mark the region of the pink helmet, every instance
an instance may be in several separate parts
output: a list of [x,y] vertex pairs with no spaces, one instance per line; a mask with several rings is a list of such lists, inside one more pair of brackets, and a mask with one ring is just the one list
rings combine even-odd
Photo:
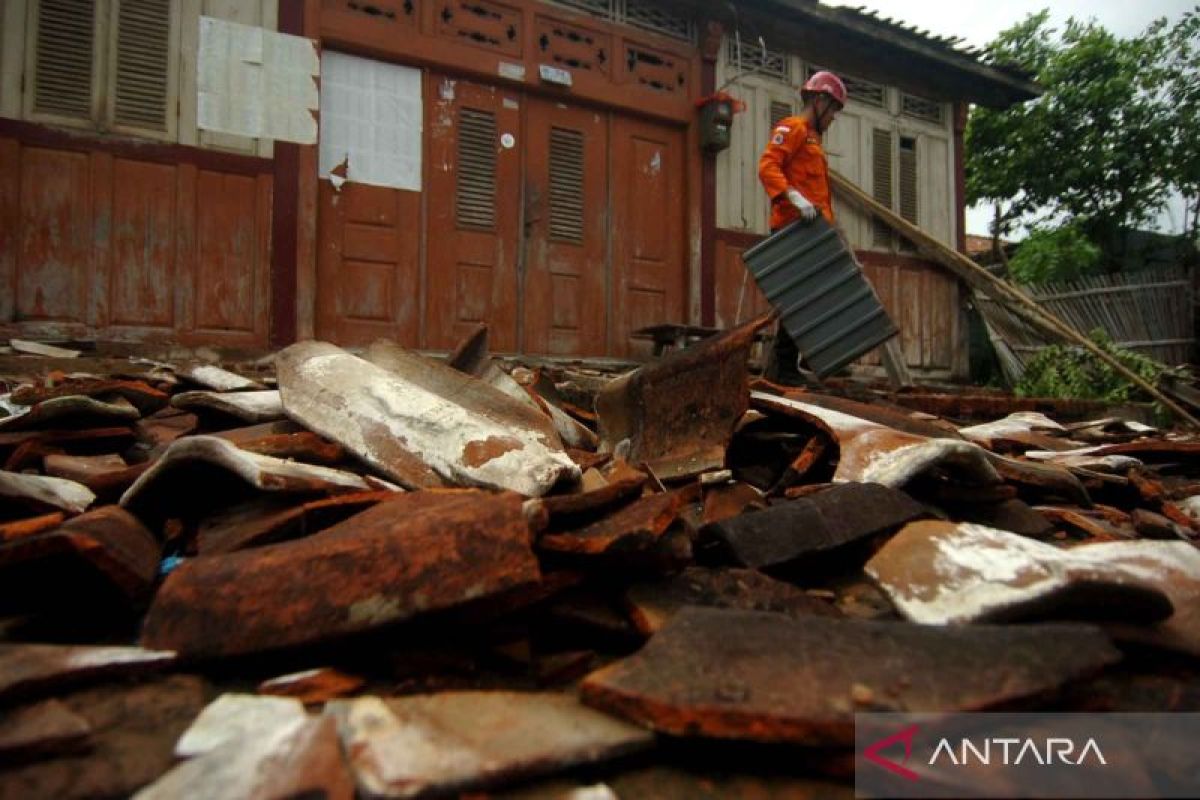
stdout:
[[811,75],[802,87],[801,92],[802,97],[807,100],[811,94],[822,93],[830,97],[844,107],[847,100],[847,91],[841,79],[832,72],[822,70]]

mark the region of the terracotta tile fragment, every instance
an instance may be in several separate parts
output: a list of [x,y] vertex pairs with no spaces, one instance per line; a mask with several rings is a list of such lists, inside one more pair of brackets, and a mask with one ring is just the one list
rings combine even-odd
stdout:
[[225,553],[304,537],[320,531],[393,496],[393,491],[349,493],[305,502],[287,498],[262,497],[224,509],[198,524],[196,544],[197,552],[202,555]]
[[264,681],[258,687],[259,694],[294,698],[307,705],[319,704],[352,694],[362,687],[365,683],[364,679],[330,668],[320,668],[284,675]]
[[54,798],[58,800],[80,800],[103,797],[127,797],[159,777],[174,765],[172,747],[178,736],[204,705],[206,689],[203,681],[195,676],[176,675],[135,685],[116,683],[60,697],[70,711],[85,720],[93,732],[87,752],[33,763],[7,770],[0,779],[0,800],[27,800],[31,798]]
[[66,516],[60,511],[0,524],[0,545],[9,542],[57,528],[63,521]]
[[704,489],[703,524],[716,523],[749,511],[760,510],[766,507],[766,501],[762,492],[749,484],[742,482],[732,482],[725,484]]
[[648,480],[640,474],[636,477],[610,483],[598,489],[570,494],[552,495],[531,500],[529,504],[546,512],[546,525],[553,530],[568,529],[590,523],[641,496],[643,488]]
[[86,721],[72,712],[58,700],[52,699],[37,704],[7,711],[0,719],[0,764],[24,761],[66,752],[74,752],[83,748],[91,732],[91,728]]
[[190,758],[212,752],[225,745],[257,738],[289,725],[304,722],[306,714],[303,704],[294,698],[282,697],[266,697],[248,694],[226,693],[209,703],[192,722],[175,743],[175,755],[181,758]]
[[847,483],[837,485],[809,497],[778,503],[764,510],[743,514],[706,527],[701,532],[701,542],[716,542],[724,556],[737,565],[759,569],[789,565],[804,557],[824,552],[868,538],[925,515],[925,508],[901,491],[870,483]]
[[337,636],[373,629],[438,609],[444,609],[538,581],[541,573],[529,546],[530,535],[518,495],[465,490],[457,492],[400,494],[327,530],[304,539],[227,554],[191,559],[170,574],[157,594],[145,621],[142,640],[150,646],[172,648],[188,655],[212,657],[318,642]]
[[350,758],[361,793],[371,797],[398,798],[451,793],[610,759],[651,747],[653,740],[651,733],[580,705],[574,697],[556,693],[455,692],[390,699],[373,697],[329,703],[326,710],[337,719],[343,745]]
[[1171,615],[1174,609],[1168,596],[1143,572],[1132,569],[1099,545],[1081,546],[1065,550],[1017,535],[977,525],[928,521],[912,523],[895,536],[867,563],[866,571],[889,595],[899,610],[911,621],[929,625],[984,621],[1057,618],[1083,618],[1113,621],[1157,622]]
[[[589,675],[580,687],[585,703],[664,733],[791,744],[851,746],[854,738],[854,711],[977,711],[1045,692],[1118,661],[1120,656],[1099,629],[1068,625],[939,627],[810,617],[796,619],[783,614],[690,607],[684,609],[638,653]],[[856,703],[854,696],[862,696],[860,686],[870,689],[871,703]]]
[[7,701],[13,698],[35,697],[71,685],[76,685],[108,677],[140,674],[170,665],[175,659],[175,653],[149,650],[136,647],[117,647],[0,643],[0,699]]
[[698,496],[698,484],[687,489],[644,497],[597,521],[574,531],[554,532],[542,535],[538,541],[538,547],[542,552],[589,556],[651,551],[678,517],[684,504],[695,500]]
[[640,633],[648,637],[658,632],[685,606],[704,606],[745,610],[778,612],[796,616],[812,615],[827,616],[841,616],[833,604],[816,598],[788,583],[771,578],[755,570],[744,569],[689,567],[679,574],[665,580],[635,584],[625,591],[625,602],[634,623]]
[[29,406],[54,398],[75,395],[94,397],[106,395],[119,395],[131,403],[144,415],[153,413],[165,407],[169,401],[168,395],[142,381],[118,380],[106,378],[71,378],[51,386],[41,385],[37,386],[29,385],[19,387],[12,392],[12,402]]
[[206,412],[215,411],[251,423],[261,423],[280,419],[285,417],[279,391],[273,390],[261,391],[240,391],[230,392],[200,391],[184,392],[174,395],[171,399],[171,406],[191,412],[202,414]]

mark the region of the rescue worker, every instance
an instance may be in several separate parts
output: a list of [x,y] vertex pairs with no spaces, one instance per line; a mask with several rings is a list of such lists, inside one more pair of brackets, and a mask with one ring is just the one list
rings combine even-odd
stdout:
[[[797,220],[812,221],[819,212],[831,225],[834,221],[826,157],[822,145],[822,137],[846,102],[847,92],[843,82],[832,72],[818,70],[800,88],[803,107],[799,115],[782,119],[774,129],[759,162],[759,176],[771,203],[770,228],[774,232]],[[781,383],[800,384],[806,383],[800,370],[798,348],[780,322],[767,370],[767,378]]]

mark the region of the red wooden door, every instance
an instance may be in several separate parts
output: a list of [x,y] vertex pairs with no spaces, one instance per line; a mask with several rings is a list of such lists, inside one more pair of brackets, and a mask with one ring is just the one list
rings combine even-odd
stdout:
[[648,355],[649,343],[632,341],[630,334],[639,328],[667,322],[686,323],[685,304],[687,277],[684,242],[686,199],[684,176],[684,135],[677,129],[627,117],[613,117],[612,174],[613,319],[609,327],[610,351],[613,356]]
[[525,264],[522,298],[523,352],[539,354],[600,356],[606,353],[608,197],[608,149],[606,116],[601,112],[541,99],[526,100],[526,163],[524,232]]
[[520,235],[521,164],[520,95],[505,89],[429,74],[426,86],[427,107],[426,132],[428,167],[426,250],[426,334],[424,346],[433,349],[450,349],[480,321],[489,324],[491,347],[499,351],[517,350],[518,291],[517,260]]

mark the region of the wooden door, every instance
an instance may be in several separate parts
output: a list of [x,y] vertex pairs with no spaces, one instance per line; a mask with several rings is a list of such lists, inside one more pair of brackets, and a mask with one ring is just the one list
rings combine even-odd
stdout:
[[516,92],[430,73],[428,77],[426,131],[428,161],[426,249],[426,348],[451,349],[481,321],[489,325],[491,347],[499,352],[517,350],[519,219],[521,192],[521,162],[520,97]]
[[633,330],[662,323],[686,323],[687,270],[684,242],[686,199],[684,175],[685,137],[680,129],[618,115],[613,120],[612,162],[613,318],[609,328],[611,354],[620,357],[649,355],[649,344],[629,338]]
[[526,100],[526,162],[524,232],[525,264],[522,297],[523,352],[537,354],[601,356],[606,354],[607,299],[608,167],[607,119],[602,112],[542,99]]

